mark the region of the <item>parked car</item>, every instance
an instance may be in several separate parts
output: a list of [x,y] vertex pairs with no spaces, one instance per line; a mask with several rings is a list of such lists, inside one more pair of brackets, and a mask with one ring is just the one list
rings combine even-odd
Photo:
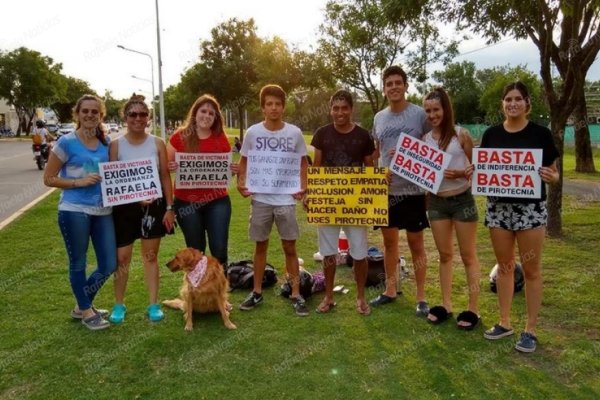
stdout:
[[108,123],[107,125],[109,128],[111,133],[113,132],[117,133],[119,132],[119,128],[118,124],[114,123]]
[[47,125],[46,123],[46,129],[52,134],[58,133],[57,132],[59,128],[59,125],[57,124],[52,123],[48,123]]
[[73,123],[63,123],[65,124],[61,124],[55,134],[55,135],[57,139],[62,136],[69,133],[74,132],[77,126]]

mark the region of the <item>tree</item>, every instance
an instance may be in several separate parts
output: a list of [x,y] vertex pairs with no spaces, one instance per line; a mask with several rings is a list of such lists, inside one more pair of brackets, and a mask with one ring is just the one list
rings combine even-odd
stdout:
[[531,100],[531,111],[529,117],[533,121],[542,123],[547,122],[546,116],[549,112],[543,94],[543,86],[536,75],[522,66],[513,67],[505,66],[477,71],[476,75],[480,78],[481,95],[479,101],[479,108],[484,112],[485,116],[484,121],[486,125],[492,125],[501,123],[504,117],[501,110],[500,101],[504,87],[508,84],[515,81],[521,81],[528,87]]
[[[518,39],[528,38],[538,47],[541,67],[540,72],[544,86],[545,96],[550,109],[551,128],[554,141],[560,153],[559,163],[560,179],[558,184],[550,186],[547,201],[549,218],[547,228],[550,236],[556,237],[562,235],[562,156],[564,148],[564,131],[567,120],[581,100],[581,95],[584,91],[585,78],[600,49],[600,0],[545,0],[525,1],[503,0],[438,0],[438,5],[443,13],[439,17],[449,22],[456,22],[458,29],[468,29],[483,35],[490,42],[495,42],[506,36],[512,36]],[[560,86],[555,85],[552,74],[553,65],[560,76]]]
[[0,96],[6,99],[8,104],[14,106],[20,122],[17,132],[17,137],[23,132],[30,132],[33,117],[37,107],[47,106],[64,99],[67,85],[61,74],[62,65],[54,63],[53,59],[33,50],[22,47],[5,54],[0,52]]
[[464,61],[461,63],[451,63],[446,66],[444,70],[434,72],[433,77],[436,81],[440,82],[451,97],[456,121],[464,124],[475,123],[481,120],[484,115],[479,106],[479,102],[482,91],[482,87],[477,80],[475,64],[469,61]]
[[[587,113],[587,102],[585,93],[579,95],[580,97],[578,103],[573,112],[574,126],[575,150],[576,161],[575,168],[576,172],[591,173],[595,172],[595,167],[591,144]],[[591,85],[586,85],[588,89]]]
[[121,111],[123,107],[127,101],[126,99],[116,99],[112,96],[112,92],[107,89],[103,97],[105,104],[106,109],[106,113],[105,120],[108,121],[119,121],[123,118],[121,115]]
[[[243,21],[233,18],[217,26],[211,30],[211,39],[201,42],[201,62],[210,74],[204,82],[208,91],[216,96],[225,108],[237,111],[239,120],[243,120],[245,104],[255,97],[255,87],[258,77],[256,69],[256,52],[259,42],[256,32],[256,27],[253,19]],[[243,127],[240,123],[240,139],[243,140]]]
[[66,92],[64,98],[56,101],[49,106],[54,111],[61,122],[68,122],[72,120],[72,110],[79,98],[85,94],[96,94],[94,90],[90,88],[89,84],[85,81],[68,76],[63,76],[66,86]]
[[319,53],[326,62],[334,77],[342,83],[360,91],[368,101],[374,113],[383,108],[384,100],[379,89],[379,83],[378,76],[383,69],[393,63],[403,50],[405,46],[401,41],[406,28],[406,24],[394,23],[387,19],[382,11],[382,0],[329,0],[325,9],[325,22],[320,26]]

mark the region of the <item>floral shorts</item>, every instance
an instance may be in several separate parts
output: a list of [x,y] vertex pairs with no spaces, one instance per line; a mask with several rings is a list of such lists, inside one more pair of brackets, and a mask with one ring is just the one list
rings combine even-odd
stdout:
[[519,231],[537,228],[546,225],[548,216],[545,201],[528,203],[510,203],[492,202],[488,200],[484,223],[486,227],[493,228],[500,228],[512,231]]

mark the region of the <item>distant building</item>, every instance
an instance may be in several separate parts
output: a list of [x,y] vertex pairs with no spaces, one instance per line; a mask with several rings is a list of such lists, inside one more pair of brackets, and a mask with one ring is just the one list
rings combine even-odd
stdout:
[[585,94],[587,109],[588,123],[595,124],[600,124],[600,82],[596,82],[585,89]]
[[0,98],[0,128],[10,128],[14,132],[16,132],[18,128],[19,122],[18,116],[13,106],[8,105],[5,99]]

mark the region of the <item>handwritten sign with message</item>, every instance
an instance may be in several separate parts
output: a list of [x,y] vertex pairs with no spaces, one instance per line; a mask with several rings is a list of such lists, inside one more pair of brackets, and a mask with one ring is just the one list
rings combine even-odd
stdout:
[[249,150],[247,158],[247,172],[246,182],[248,191],[252,193],[285,194],[294,194],[301,191],[301,165],[302,155],[297,153],[289,152],[267,151],[263,151]]
[[309,167],[306,202],[308,222],[312,224],[327,225],[381,226],[388,226],[388,183],[386,177],[387,168],[367,167]]

